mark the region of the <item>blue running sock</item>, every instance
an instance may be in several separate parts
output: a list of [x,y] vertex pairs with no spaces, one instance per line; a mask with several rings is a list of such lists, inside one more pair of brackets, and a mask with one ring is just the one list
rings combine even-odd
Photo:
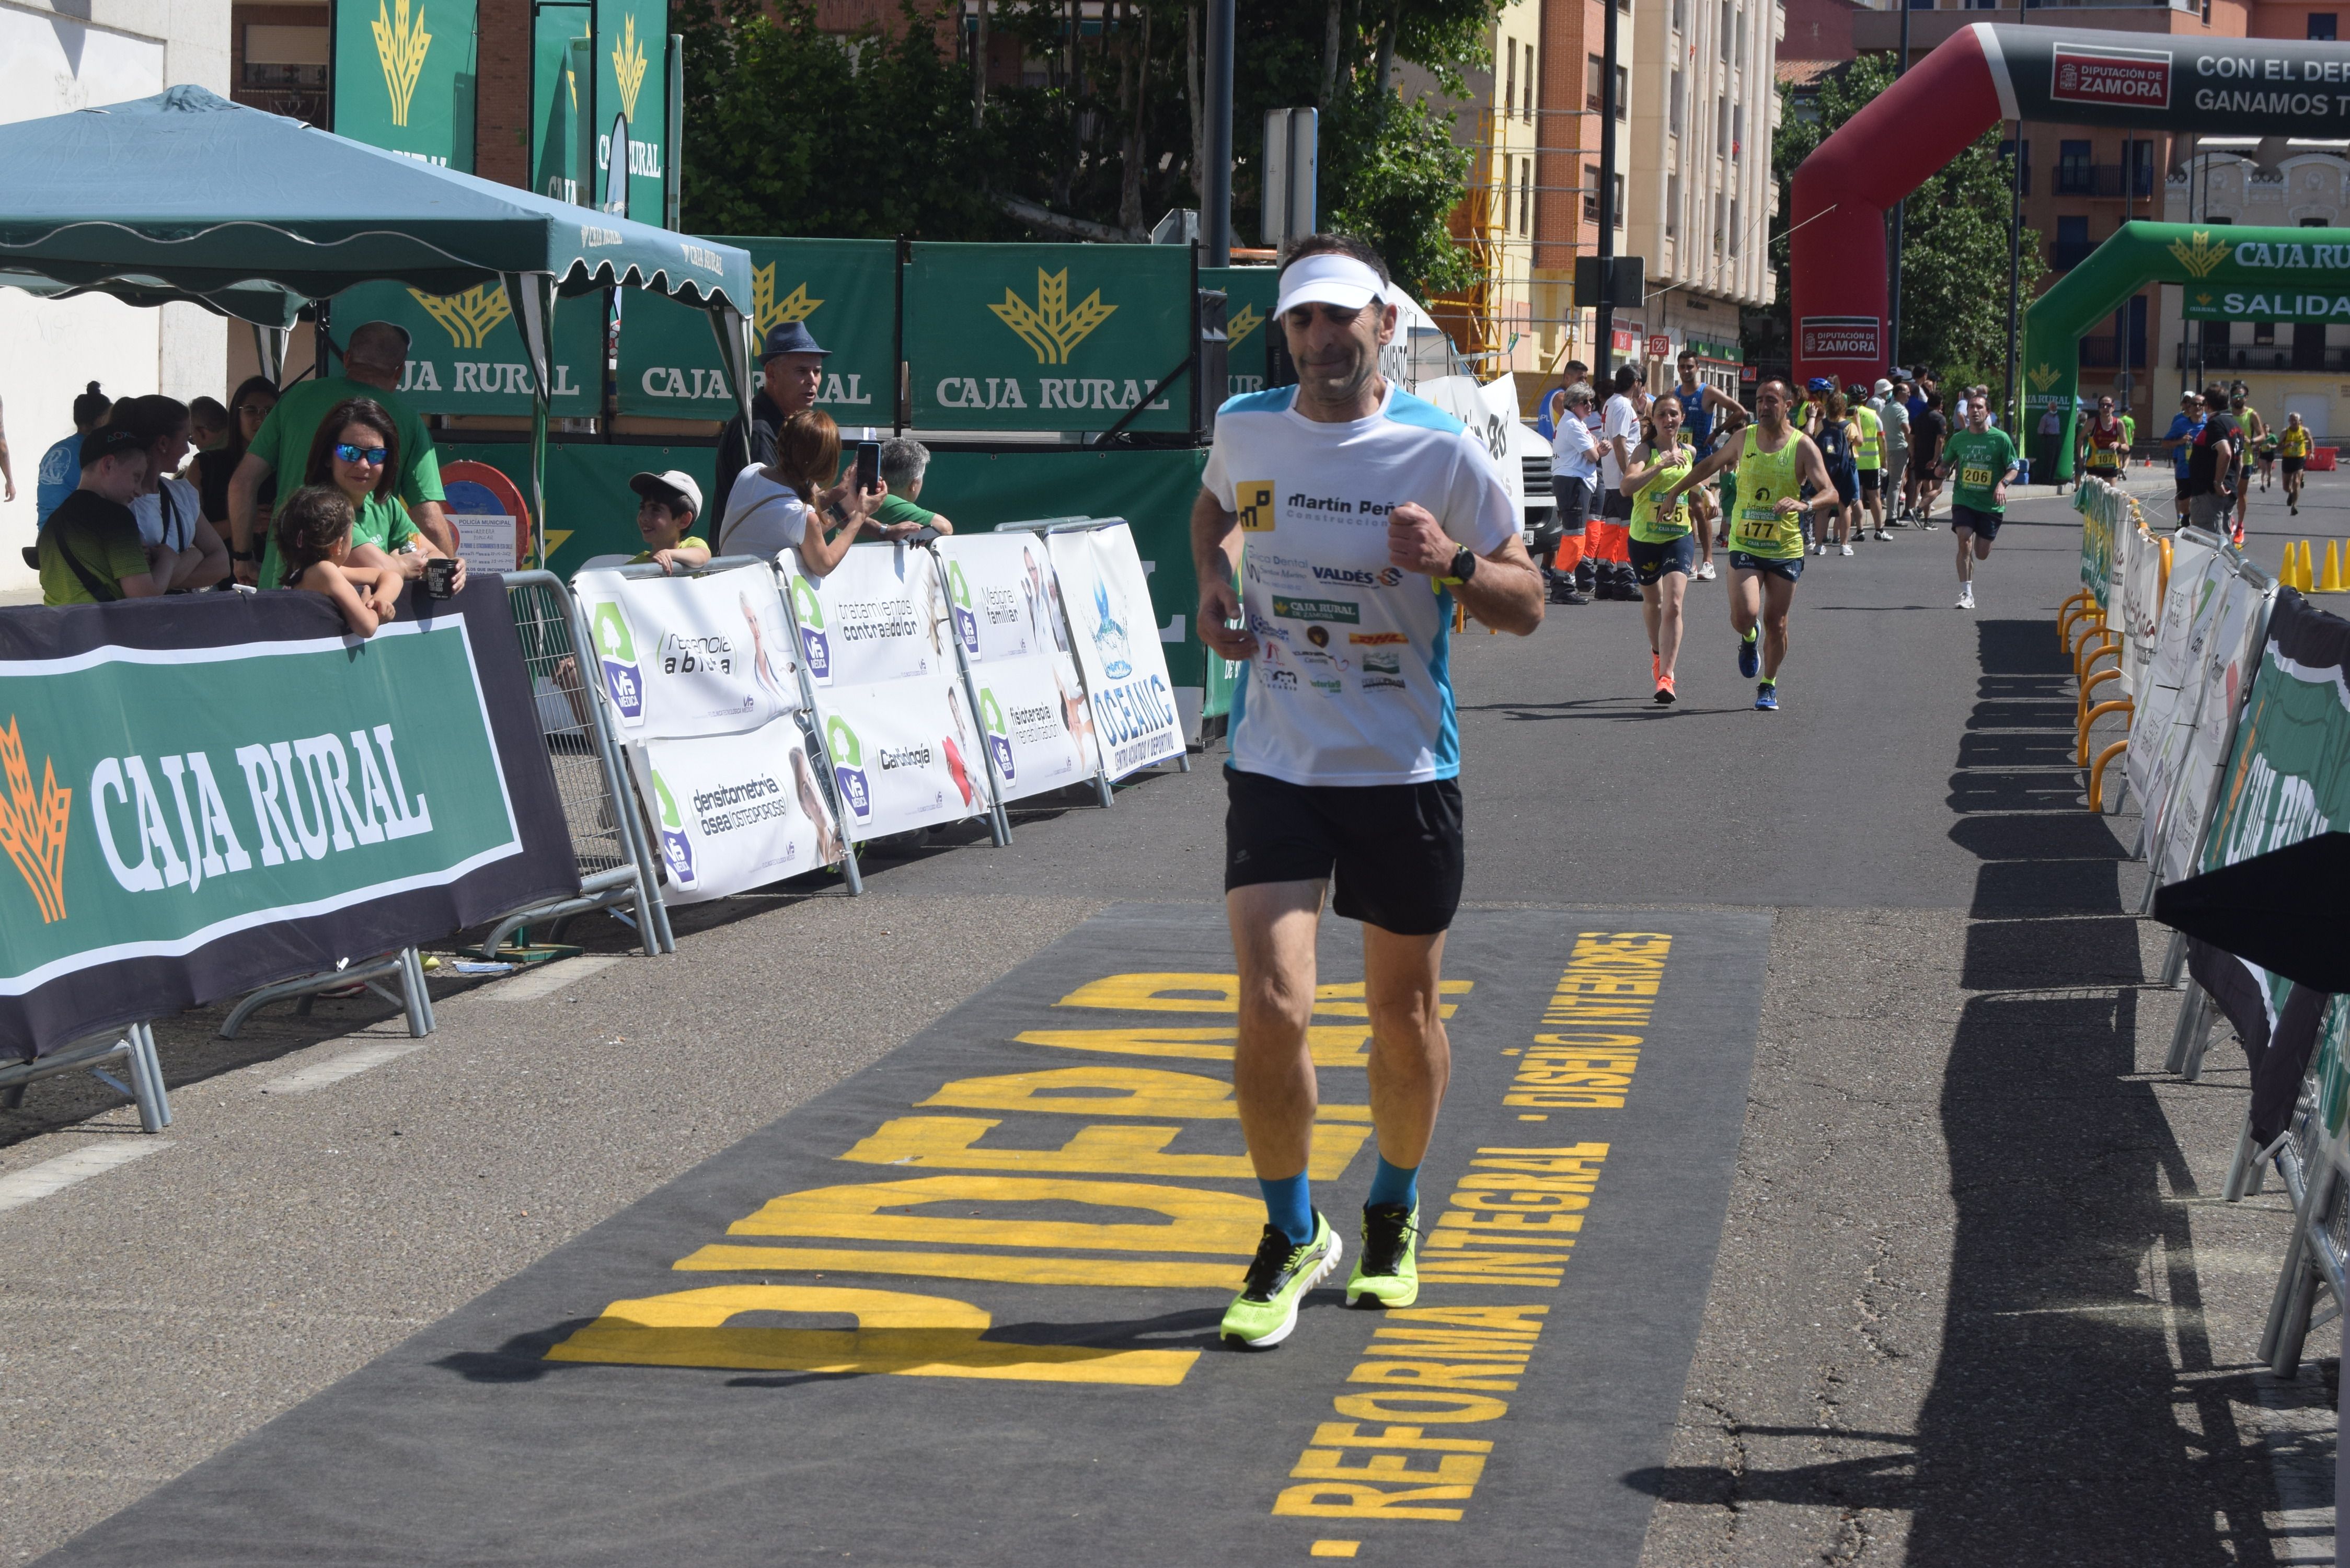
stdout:
[[1294,1245],[1303,1246],[1312,1241],[1316,1231],[1307,1177],[1302,1172],[1291,1178],[1269,1180],[1260,1178],[1259,1182],[1267,1207],[1269,1221],[1286,1235]]
[[1417,1201],[1417,1167],[1404,1168],[1393,1164],[1381,1156],[1364,1207],[1399,1206],[1409,1210]]

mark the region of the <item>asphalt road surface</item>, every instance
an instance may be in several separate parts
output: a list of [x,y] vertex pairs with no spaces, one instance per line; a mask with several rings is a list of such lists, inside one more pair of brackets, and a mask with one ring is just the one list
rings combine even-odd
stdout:
[[[869,868],[867,898],[785,890],[685,915],[675,960],[623,956],[444,992],[439,1033],[414,1050],[371,1003],[275,1017],[233,1045],[195,1015],[161,1030],[178,1123],[149,1140],[99,1085],[49,1082],[0,1118],[0,1185],[68,1155],[106,1169],[0,1212],[0,1553],[26,1562],[74,1540],[60,1562],[586,1562],[585,1542],[732,1563],[754,1523],[763,1562],[1198,1562],[1330,1556],[1462,1563],[2176,1564],[2331,1562],[2334,1357],[2328,1330],[2294,1381],[2272,1379],[2251,1358],[2287,1219],[2275,1197],[2217,1201],[2244,1097],[2241,1056],[2222,1040],[2194,1086],[2158,1072],[2178,994],[2151,985],[2162,933],[2136,919],[2135,815],[2086,813],[2053,612],[2076,582],[2078,525],[2066,500],[2019,503],[1967,612],[1955,609],[1950,535],[1911,531],[1806,566],[1777,714],[1752,711],[1717,585],[1698,585],[1678,708],[1655,709],[1634,606],[1559,608],[1530,640],[1470,633],[1456,643],[1471,842],[1461,1079],[1446,1183],[1490,1147],[1608,1146],[1585,1242],[1553,1286],[1430,1282],[1430,1304],[1553,1310],[1442,1326],[1532,1339],[1468,1495],[1421,1500],[1460,1520],[1276,1514],[1311,1459],[1305,1450],[1370,1349],[1375,1318],[1318,1311],[1270,1358],[1217,1355],[1201,1330],[1217,1288],[919,1280],[886,1237],[831,1276],[673,1271],[763,1205],[814,1182],[873,1179],[837,1163],[858,1138],[984,1066],[1065,1054],[1008,1040],[1109,970],[1212,971],[1222,801],[1213,767],[1139,781],[1113,807],[1017,813],[1013,846],[944,846]],[[766,1282],[984,1299],[996,1334],[1097,1367],[1191,1368],[1174,1384],[1098,1383],[1050,1399],[1003,1379],[792,1372],[865,1320],[797,1297],[737,1323],[779,1371],[645,1364],[615,1305],[695,1287]],[[1680,952],[1620,1117],[1503,1109],[1515,1039],[1588,929],[1669,935]],[[2256,496],[2252,556],[2346,532],[2350,485],[2319,475],[2299,519]],[[1215,1062],[1104,1058],[1212,1081]],[[1329,974],[1346,977],[1353,933],[1333,922]],[[1394,1449],[1409,1473],[1471,1451]],[[1229,1153],[1203,1123],[1170,1147]],[[579,1334],[613,1355],[546,1359]],[[1023,1223],[1077,1220],[1036,1203]]]

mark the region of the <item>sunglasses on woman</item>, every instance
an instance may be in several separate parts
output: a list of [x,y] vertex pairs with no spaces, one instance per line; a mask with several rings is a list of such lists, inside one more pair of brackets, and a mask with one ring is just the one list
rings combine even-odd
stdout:
[[388,449],[382,446],[362,447],[343,442],[334,447],[334,454],[338,460],[347,462],[366,464],[371,466],[381,466],[387,459]]

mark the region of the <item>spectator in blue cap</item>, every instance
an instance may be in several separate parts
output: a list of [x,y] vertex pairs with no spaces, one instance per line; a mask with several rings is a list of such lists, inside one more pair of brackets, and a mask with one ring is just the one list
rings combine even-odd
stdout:
[[726,517],[726,503],[735,480],[744,469],[766,465],[774,460],[776,433],[791,415],[814,406],[822,379],[823,362],[830,351],[818,345],[804,323],[795,321],[773,328],[766,336],[760,353],[763,384],[753,398],[749,427],[739,414],[726,423],[719,442],[712,516]]

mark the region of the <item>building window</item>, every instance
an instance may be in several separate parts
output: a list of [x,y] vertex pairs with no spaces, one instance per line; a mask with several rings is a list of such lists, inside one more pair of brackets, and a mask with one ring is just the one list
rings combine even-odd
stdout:
[[2057,217],[2052,264],[2055,270],[2067,271],[2085,261],[2094,248],[2089,238],[2087,216],[2061,216]]
[[1525,123],[1533,124],[1534,116],[1534,100],[1538,78],[1535,67],[1535,57],[1534,46],[1530,44],[1524,47],[1525,80],[1523,99],[1523,119]]
[[1717,109],[1715,133],[1715,151],[1717,155],[1726,154],[1729,150],[1731,125],[1730,101],[1725,96],[1717,99]]
[[1505,88],[1502,102],[1503,112],[1507,115],[1515,105],[1517,90],[1517,44],[1514,38],[1507,41]]
[[2060,155],[2056,171],[2055,192],[2060,195],[2094,195],[2094,171],[2092,143],[2087,140],[2066,140],[2060,141]]
[[1685,79],[1683,72],[1677,68],[1669,75],[1669,131],[1677,136],[1683,132],[1685,94]]
[[1728,249],[1731,256],[1735,257],[1741,254],[1741,242],[1742,202],[1740,198],[1732,197],[1729,203],[1729,234]]
[[1624,229],[1626,221],[1625,182],[1623,174],[1611,175],[1612,213],[1612,227],[1619,231]]
[[1713,219],[1712,249],[1715,256],[1719,257],[1723,254],[1725,246],[1726,213],[1726,198],[1718,192],[1713,199]]
[[1586,222],[1596,223],[1600,215],[1600,171],[1597,165],[1586,164],[1584,168],[1584,185],[1583,190],[1584,217]]
[[1685,33],[1688,29],[1688,0],[1672,0],[1670,14],[1670,26],[1675,32]]
[[1736,15],[1738,24],[1734,36],[1734,64],[1742,70],[1746,64],[1746,36],[1743,25],[1742,12]]
[[1521,227],[1523,232],[1530,235],[1538,213],[1539,193],[1535,187],[1532,159],[1522,160],[1522,176],[1524,192],[1521,209]]
[[1616,70],[1616,117],[1619,122],[1628,120],[1628,67],[1619,65]]
[[1677,239],[1679,232],[1679,219],[1681,201],[1680,177],[1677,172],[1668,174],[1667,199],[1665,212],[1665,234],[1669,240]]
[[1720,10],[1719,52],[1721,62],[1730,64],[1732,57],[1732,38],[1734,31],[1734,15],[1732,0],[1721,0]]
[[2252,343],[2254,347],[2272,347],[2275,341],[2275,323],[2272,321],[2253,322]]
[[249,88],[323,88],[328,84],[328,28],[322,26],[250,24],[245,26],[245,46],[242,78],[243,85]]
[[1601,56],[1587,56],[1586,69],[1586,110],[1596,113],[1603,109],[1603,100],[1605,64]]
[[1741,158],[1744,133],[1742,103],[1732,104],[1731,118],[1731,155],[1733,160]]
[[2338,13],[2324,13],[2311,12],[2306,16],[2306,37],[2311,40],[2333,41],[2336,40]]

